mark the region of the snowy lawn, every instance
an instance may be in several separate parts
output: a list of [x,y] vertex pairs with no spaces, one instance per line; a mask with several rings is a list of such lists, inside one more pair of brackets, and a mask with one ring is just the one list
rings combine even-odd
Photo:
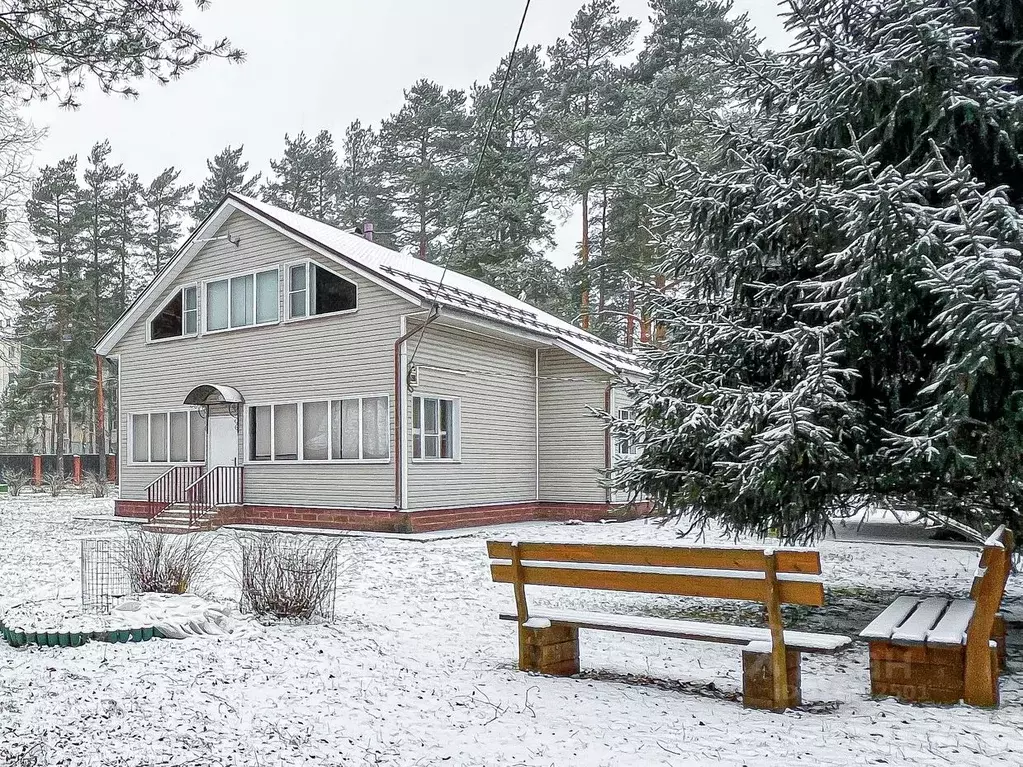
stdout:
[[[236,634],[122,645],[92,644],[76,649],[0,647],[0,764],[24,767],[39,765],[575,765],[974,765],[1023,764],[1023,677],[1018,648],[1014,649],[999,711],[911,706],[869,700],[868,658],[864,644],[832,657],[803,657],[804,710],[781,715],[743,710],[736,699],[741,688],[739,647],[582,631],[582,679],[543,678],[516,671],[514,625],[497,620],[497,610],[512,605],[511,588],[490,583],[484,541],[489,536],[585,541],[674,543],[676,530],[637,522],[606,525],[525,524],[429,542],[378,537],[348,538],[342,548],[352,566],[343,576],[334,625],[262,627],[248,623]],[[961,596],[968,588],[978,555],[970,550],[828,541],[821,545],[829,607],[788,614],[799,626],[854,634],[897,592],[944,591]],[[120,525],[71,517],[110,512],[109,500],[0,499],[0,602],[8,604],[75,596],[79,591],[79,538],[123,534]],[[607,593],[534,590],[533,603],[631,611],[642,614],[756,619],[756,612],[704,601]],[[205,589],[216,600],[238,599],[229,572],[235,565],[233,532],[216,534],[223,566]],[[1010,601],[1023,597],[1023,578],[1010,580]]]

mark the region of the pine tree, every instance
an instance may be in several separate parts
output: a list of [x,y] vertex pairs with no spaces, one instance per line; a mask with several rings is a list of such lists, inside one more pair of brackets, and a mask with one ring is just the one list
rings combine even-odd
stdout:
[[590,234],[591,192],[599,183],[599,177],[608,169],[604,151],[615,133],[614,120],[609,120],[601,105],[613,97],[616,82],[624,77],[618,61],[630,51],[638,25],[634,19],[621,17],[617,4],[612,0],[592,0],[581,8],[573,19],[569,35],[556,41],[548,50],[552,96],[548,118],[548,129],[564,148],[564,171],[562,182],[565,193],[582,207],[582,226],[579,263],[580,324],[589,329],[591,322],[590,291]]
[[262,188],[262,199],[267,202],[294,212],[309,216],[316,206],[314,186],[313,145],[304,132],[300,132],[294,139],[286,133],[284,155],[279,159],[270,161],[273,176],[267,178]]
[[655,284],[664,277],[656,271],[656,256],[650,245],[651,209],[665,203],[668,190],[657,180],[670,154],[706,165],[713,158],[713,132],[706,129],[713,116],[727,115],[730,120],[741,118],[743,113],[733,94],[743,74],[726,59],[745,59],[756,49],[756,40],[745,16],[735,16],[731,0],[651,0],[650,30],[635,61],[621,81],[612,84],[614,97],[600,108],[616,117],[613,133],[603,156],[607,170],[601,176],[590,239],[594,243],[592,259],[598,297],[593,326],[595,332],[631,346],[637,332],[635,297],[638,286]]
[[[30,99],[58,97],[62,106],[78,107],[77,96],[91,80],[105,93],[113,92],[131,96],[138,95],[131,82],[142,77],[150,77],[162,83],[175,79],[211,57],[221,57],[240,62],[245,55],[223,38],[207,44],[196,31],[181,19],[181,3],[162,0],[139,0],[129,3],[112,3],[105,0],[64,0],[58,3],[39,3],[32,0],[8,0],[0,10],[0,87],[6,95]],[[209,0],[195,0],[200,10],[209,5]]]
[[398,247],[411,247],[418,257],[426,259],[436,253],[438,243],[449,228],[455,215],[452,201],[468,166],[465,148],[470,125],[466,111],[465,94],[461,91],[447,90],[427,80],[421,80],[405,93],[405,102],[399,111],[383,121],[379,135],[380,165],[387,196],[398,220],[396,239]]
[[[468,204],[462,227],[443,252],[444,263],[459,271],[485,281],[538,306],[560,312],[568,308],[563,278],[543,253],[553,245],[553,224],[547,213],[555,198],[549,182],[559,153],[556,142],[542,129],[539,118],[544,106],[546,70],[538,46],[518,50],[497,116],[494,112],[509,63],[507,56],[485,86],[473,87],[471,116],[474,134],[468,148],[470,157],[483,156],[472,197],[467,199],[468,186],[455,197],[459,210]],[[482,146],[492,117],[494,122],[488,145]]]
[[243,145],[237,148],[227,147],[206,163],[209,174],[197,190],[197,199],[190,209],[191,216],[196,225],[202,222],[216,207],[230,190],[251,197],[256,194],[261,177],[260,173],[247,177],[250,163],[242,161]]
[[[20,302],[17,333],[22,342],[22,368],[12,384],[13,400],[36,405],[21,412],[27,419],[34,413],[52,413],[51,441],[58,458],[64,454],[68,409],[83,401],[81,383],[88,385],[88,374],[83,375],[83,360],[91,373],[92,324],[88,320],[89,293],[85,276],[82,236],[85,223],[81,191],[76,177],[77,157],[71,157],[41,169],[26,206],[30,226],[39,251],[19,263],[26,293]],[[26,421],[21,427],[36,426]]]
[[[109,142],[105,141],[95,145],[90,153],[84,173],[84,187],[82,191],[83,246],[88,260],[85,275],[91,287],[92,299],[87,313],[91,316],[93,332],[92,342],[97,344],[106,329],[118,316],[113,310],[116,305],[111,300],[116,286],[114,237],[117,216],[116,201],[117,189],[124,176],[123,166],[111,166],[108,160],[111,150]],[[97,453],[106,454],[106,430],[104,419],[95,421],[95,448]],[[97,381],[103,381],[102,360],[96,356]],[[97,384],[97,413],[102,405],[100,398],[104,395]]]
[[109,235],[115,262],[116,284],[115,294],[117,314],[122,313],[144,286],[144,269],[132,267],[143,266],[145,258],[139,241],[144,239],[147,225],[142,199],[143,189],[137,174],[125,174],[117,184],[112,201],[114,216]]
[[747,75],[757,119],[721,129],[721,160],[707,169],[678,161],[670,171],[675,195],[661,210],[659,246],[677,286],[654,297],[655,318],[667,327],[666,345],[647,356],[652,376],[635,390],[641,404],[635,424],[616,425],[641,443],[643,451],[618,477],[625,486],[654,498],[668,514],[692,513],[698,523],[720,522],[729,533],[778,531],[785,539],[808,539],[824,533],[831,517],[874,503],[909,504],[930,516],[988,529],[1002,522],[1023,533],[1023,484],[1015,469],[1023,460],[1023,346],[1023,102],[1017,70],[977,54],[998,49],[1009,63],[1023,55],[1022,30],[993,22],[1014,17],[1009,4],[985,3],[980,25],[974,3],[887,0],[870,5],[832,0],[800,0],[788,17],[799,47],[785,56],[735,62]]
[[352,230],[369,221],[375,227],[374,240],[384,245],[394,247],[394,233],[397,227],[397,222],[384,194],[379,158],[379,148],[376,134],[372,128],[356,120],[346,128],[339,171],[338,222],[341,227]]
[[186,208],[186,202],[195,188],[192,184],[177,185],[181,172],[171,166],[158,175],[142,192],[142,197],[149,219],[146,239],[151,259],[147,265],[147,274],[153,275],[159,272],[176,248],[182,234],[182,221]]

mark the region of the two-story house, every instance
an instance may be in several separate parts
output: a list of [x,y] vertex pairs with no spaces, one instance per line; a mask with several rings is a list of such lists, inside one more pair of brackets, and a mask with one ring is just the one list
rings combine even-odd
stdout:
[[602,518],[616,511],[616,500],[602,482],[602,474],[615,460],[616,447],[597,412],[626,406],[613,384],[617,376],[643,374],[631,354],[481,282],[376,244],[371,240],[232,193],[191,236],[155,280],[101,340],[96,350],[119,365],[120,438],[118,515],[147,516],[163,527],[240,523],[414,531],[529,519]]

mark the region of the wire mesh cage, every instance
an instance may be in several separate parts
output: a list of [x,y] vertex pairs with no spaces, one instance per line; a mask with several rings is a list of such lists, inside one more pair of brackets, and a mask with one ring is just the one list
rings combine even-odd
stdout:
[[131,585],[129,575],[125,567],[126,541],[119,539],[99,538],[101,539],[82,539],[81,544],[81,567],[82,601],[83,608],[88,611],[105,614],[110,613],[114,605],[131,593]]
[[258,615],[300,621],[326,620],[331,622],[335,618],[340,541],[302,536],[255,534],[241,538],[241,611]]

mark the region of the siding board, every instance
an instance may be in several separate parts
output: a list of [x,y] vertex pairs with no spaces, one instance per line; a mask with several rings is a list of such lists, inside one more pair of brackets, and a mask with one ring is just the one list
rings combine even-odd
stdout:
[[[535,352],[532,348],[434,325],[426,330],[415,359],[419,369],[419,384],[415,393],[459,398],[461,415],[461,462],[409,462],[408,506],[410,510],[536,500],[536,431]],[[409,406],[408,442],[411,455],[412,406],[410,397]]]
[[588,409],[604,410],[608,376],[594,367],[563,351],[551,349],[540,351],[540,403],[540,501],[606,502],[606,490],[599,484],[605,461],[605,434],[603,423]]
[[[242,239],[238,247],[224,240],[208,243],[153,306],[160,307],[183,285],[308,258],[346,276],[359,286],[359,307],[354,313],[157,343],[146,343],[146,321],[137,323],[111,351],[122,358],[120,386],[121,498],[144,499],[146,487],[168,469],[168,465],[133,465],[128,461],[127,422],[130,413],[179,407],[191,388],[207,382],[236,387],[250,404],[273,401],[383,394],[393,394],[392,354],[394,341],[400,334],[400,316],[415,307],[372,282],[350,272],[243,214],[234,213],[216,233]],[[393,463],[351,465],[294,464],[288,465],[246,464],[246,502],[287,505],[382,508],[393,507],[393,467]],[[205,308],[200,294],[200,313]]]

